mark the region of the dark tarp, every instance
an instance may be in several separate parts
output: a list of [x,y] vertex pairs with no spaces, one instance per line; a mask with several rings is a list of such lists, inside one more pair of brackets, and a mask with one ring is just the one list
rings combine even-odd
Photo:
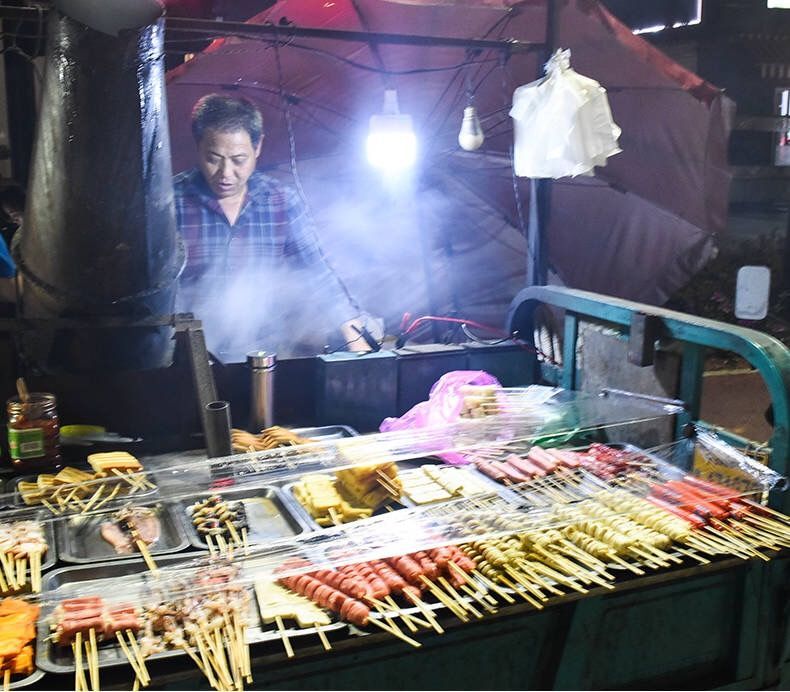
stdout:
[[[363,307],[393,324],[403,312],[448,311],[501,326],[508,302],[524,284],[526,253],[523,230],[529,207],[529,180],[517,180],[520,206],[516,201],[508,154],[512,133],[508,112],[514,88],[535,80],[543,53],[512,54],[504,64],[496,51],[472,56],[475,66],[451,69],[468,58],[463,49],[380,45],[291,37],[283,27],[279,49],[271,42],[233,38],[219,41],[169,74],[168,93],[174,171],[193,165],[194,147],[188,125],[190,108],[199,96],[214,91],[242,94],[257,101],[264,110],[266,138],[260,164],[290,179],[292,153],[327,253]],[[556,280],[581,288],[660,305],[710,259],[716,234],[725,229],[730,174],[725,161],[733,105],[720,91],[673,62],[629,30],[593,0],[556,0],[556,47],[571,48],[573,68],[607,87],[614,118],[622,129],[621,152],[592,178],[562,179],[552,185],[548,235],[550,263]],[[292,22],[297,26],[475,38],[512,38],[540,43],[546,38],[547,8],[545,0],[441,4],[376,0],[282,0],[249,22]],[[369,115],[381,110],[384,88],[397,88],[402,112],[412,114],[421,144],[422,176],[409,195],[385,189],[364,160],[364,142]],[[460,152],[456,140],[469,82],[488,138],[479,152]],[[289,142],[281,93],[289,99],[294,137]]]

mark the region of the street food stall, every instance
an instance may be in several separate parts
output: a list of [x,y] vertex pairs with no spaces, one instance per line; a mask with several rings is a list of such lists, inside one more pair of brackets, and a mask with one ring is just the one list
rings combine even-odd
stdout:
[[[9,689],[381,689],[719,687],[780,687],[790,676],[790,615],[788,611],[790,350],[768,335],[606,295],[549,286],[528,287],[512,299],[504,343],[469,343],[353,355],[337,353],[277,363],[276,393],[266,389],[275,363],[258,353],[249,367],[210,359],[199,319],[172,314],[175,285],[183,258],[171,212],[161,57],[162,26],[155,3],[139,3],[137,16],[104,19],[131,23],[131,34],[87,27],[96,17],[52,14],[43,110],[25,227],[13,248],[24,286],[18,318],[0,323],[18,362],[17,395],[9,400],[8,454],[13,466],[0,495],[0,618],[3,685]],[[762,376],[773,407],[773,437],[759,447],[699,419],[705,353],[715,349],[737,354]],[[676,354],[675,384],[664,396],[611,382],[595,388],[584,325],[593,325],[626,349],[631,367],[650,370],[664,353]],[[546,314],[560,315],[562,349],[550,358],[531,338],[546,327]],[[109,113],[117,113],[125,136],[102,129]],[[642,443],[644,427],[661,431],[655,444]],[[278,425],[261,424],[273,404]],[[90,57],[113,56],[99,68]],[[99,93],[101,108],[85,109]]]

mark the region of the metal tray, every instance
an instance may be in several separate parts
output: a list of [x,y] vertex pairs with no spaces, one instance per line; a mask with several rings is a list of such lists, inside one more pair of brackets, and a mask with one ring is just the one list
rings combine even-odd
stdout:
[[[56,530],[56,538],[58,554],[63,561],[79,564],[110,560],[125,560],[135,556],[116,553],[112,545],[103,539],[100,534],[100,525],[114,510],[88,516],[73,516],[59,521]],[[182,522],[177,518],[172,505],[164,503],[150,506],[157,510],[161,528],[159,540],[148,548],[153,556],[178,552],[188,547],[189,542],[183,530]]]
[[14,681],[13,677],[8,689],[19,689],[31,686],[39,682],[43,678],[45,674],[43,670],[37,669],[34,672],[27,676]]
[[[424,461],[418,464],[406,462],[398,462],[399,469],[403,472],[411,472],[416,471],[427,465],[433,466],[439,469],[455,469],[469,475],[473,482],[477,483],[481,489],[479,495],[492,494],[497,494],[503,497],[507,491],[506,487],[489,478],[480,472],[471,464],[465,465],[437,464]],[[463,498],[479,496],[477,495],[455,495],[440,499],[428,502],[416,502],[409,495],[405,495],[411,505],[422,506],[438,504],[442,502],[457,500]]]
[[302,437],[319,440],[335,439],[358,436],[359,434],[354,428],[344,425],[331,425],[329,426],[309,427],[292,429],[292,432]]
[[[293,513],[297,515],[302,522],[306,523],[310,531],[326,529],[330,527],[324,527],[318,524],[309,511],[296,497],[293,491],[295,483],[299,481],[293,481],[282,486],[282,491],[286,498],[287,502]],[[378,516],[388,511],[385,507],[391,507],[393,511],[413,506],[407,499],[402,497],[399,501],[394,501],[388,505],[381,507],[374,512],[372,516]],[[305,472],[304,476],[313,473],[323,473],[329,475],[327,469]]]
[[[128,560],[62,568],[47,574],[42,587],[48,591],[89,582],[95,587],[101,587],[101,582],[106,582],[107,591],[112,591],[116,578],[136,574],[146,574],[146,579],[151,579],[143,560]],[[42,670],[54,673],[73,673],[75,668],[71,650],[67,647],[58,647],[50,641],[49,617],[56,604],[49,603],[43,609],[37,627],[36,656]],[[248,618],[247,640],[249,644],[280,641],[282,635],[276,630],[262,625],[259,614],[257,600],[253,589],[251,588]],[[105,668],[129,665],[121,649],[110,642],[99,644],[99,668]],[[186,655],[182,650],[168,650],[153,655],[146,659],[152,661]],[[315,629],[304,630],[286,627],[288,637],[314,635]],[[336,622],[320,629],[325,632],[336,631],[348,628],[345,622]],[[186,556],[167,556],[160,560],[162,565],[183,560]],[[126,589],[123,597],[132,601],[139,593]],[[140,581],[142,587],[146,581]]]
[[[25,504],[18,489],[19,482],[36,482],[38,474],[33,474],[14,478],[6,483],[5,493],[9,494],[13,494],[13,507],[44,507],[40,503],[32,505]],[[159,491],[157,488],[143,490],[137,491],[132,494],[120,493],[108,505],[117,506],[118,502],[126,501],[141,497],[149,497]],[[155,481],[150,472],[146,472],[146,476],[151,482]],[[89,471],[91,469],[80,469]]]
[[[42,574],[51,568],[56,564],[58,557],[58,553],[56,545],[56,537],[52,521],[45,520],[49,515],[43,511],[39,513],[36,520],[42,525],[44,534],[47,544],[47,550],[42,561],[41,566]],[[1,596],[10,596],[31,591],[29,579],[24,588],[19,591],[0,592]]]
[[251,545],[296,535],[312,529],[312,525],[306,522],[301,514],[294,512],[290,504],[277,489],[271,486],[256,486],[196,495],[188,500],[182,500],[175,506],[191,545],[202,550],[208,550],[208,545],[202,535],[198,533],[187,511],[187,507],[197,501],[217,493],[227,500],[243,500],[248,522],[248,540]]

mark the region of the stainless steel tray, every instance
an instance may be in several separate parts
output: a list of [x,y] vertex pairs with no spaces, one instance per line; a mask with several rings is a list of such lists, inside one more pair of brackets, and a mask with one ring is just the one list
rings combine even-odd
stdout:
[[292,432],[302,437],[318,440],[337,439],[341,438],[358,436],[359,434],[355,429],[345,425],[332,425],[328,426],[310,427],[292,429]]
[[[293,481],[282,486],[282,491],[286,498],[288,504],[292,511],[301,521],[307,525],[310,531],[325,529],[326,528],[317,523],[308,510],[296,497],[293,492],[295,483],[299,481]],[[373,516],[377,516],[390,511],[395,511],[413,506],[407,499],[402,497],[399,501],[393,501],[389,505],[381,507],[374,512]],[[309,475],[317,473],[321,473],[331,475],[328,469],[318,470],[306,472],[302,475]],[[392,510],[387,510],[388,506]]]
[[[80,564],[101,561],[131,559],[134,555],[118,554],[110,543],[101,538],[100,524],[111,515],[112,510],[89,516],[75,516],[59,520],[55,531],[58,554],[63,561]],[[149,546],[150,553],[154,556],[178,552],[188,547],[189,542],[184,532],[182,523],[175,514],[173,504],[159,503],[150,507],[157,510],[161,528],[159,541]]]
[[480,492],[473,495],[455,495],[427,502],[418,502],[408,495],[405,495],[411,505],[431,505],[459,499],[463,497],[471,497],[489,494],[496,494],[502,496],[506,495],[507,491],[506,487],[489,478],[477,470],[472,464],[464,465],[456,465],[427,462],[423,461],[419,463],[407,462],[398,462],[398,467],[401,472],[413,472],[427,465],[433,466],[438,469],[455,469],[468,475],[471,481],[480,486]]
[[[49,516],[48,513],[41,511],[38,516],[37,519],[42,526],[44,535],[47,543],[47,550],[41,563],[41,569],[42,573],[51,568],[56,564],[58,558],[58,554],[56,546],[56,537],[52,521],[46,521],[45,518]],[[30,591],[30,582],[29,578],[24,588],[19,591],[0,592],[0,595],[5,596],[28,592]]]
[[[13,506],[18,507],[44,507],[40,503],[32,505],[25,504],[18,489],[19,482],[36,482],[38,474],[15,477],[6,483],[5,493],[13,496]],[[157,492],[157,488],[151,488],[141,491],[139,490],[131,494],[119,492],[117,496],[106,506],[115,506],[126,501],[133,501],[134,498],[145,497],[149,497]],[[152,482],[154,482],[151,472],[146,472],[146,477]]]
[[43,678],[45,674],[43,670],[37,669],[32,673],[25,677],[14,680],[9,684],[9,689],[21,689],[36,684]]
[[213,494],[221,495],[224,499],[234,501],[239,500],[243,501],[248,520],[248,540],[250,545],[267,542],[281,538],[293,536],[313,529],[312,525],[305,520],[303,515],[294,511],[291,505],[277,489],[271,486],[254,486],[196,495],[188,500],[182,500],[175,506],[185,531],[192,546],[205,550],[209,549],[205,539],[196,529],[187,511],[188,506]]
[[[143,560],[126,560],[63,568],[51,572],[44,578],[43,589],[49,591],[62,587],[75,586],[89,582],[95,588],[100,588],[105,581],[107,591],[111,593],[118,578],[134,574],[144,574],[144,579],[139,582],[141,589],[152,578]],[[75,669],[72,653],[69,647],[59,647],[51,642],[49,620],[55,604],[49,603],[44,606],[37,627],[36,656],[42,670],[54,673],[73,673]],[[259,614],[257,600],[251,588],[248,616],[247,640],[249,644],[280,641],[282,635],[275,629],[262,625]],[[121,649],[110,641],[99,645],[99,667],[104,668],[129,665]],[[169,650],[150,656],[146,661],[187,655],[181,650]],[[315,629],[285,628],[288,637],[316,635]],[[325,632],[333,632],[348,629],[344,622],[336,622],[320,629]],[[159,562],[164,566],[185,559],[187,555],[163,557]],[[133,600],[139,593],[126,588],[123,594],[123,599]]]

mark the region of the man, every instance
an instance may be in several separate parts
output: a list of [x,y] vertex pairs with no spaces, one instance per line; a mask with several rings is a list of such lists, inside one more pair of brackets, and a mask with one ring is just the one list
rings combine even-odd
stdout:
[[324,258],[302,200],[294,190],[255,169],[263,141],[263,123],[260,111],[249,100],[213,94],[201,98],[192,109],[191,128],[197,147],[198,167],[175,176],[174,185],[177,222],[187,249],[187,262],[179,287],[178,310],[193,312],[203,321],[209,350],[228,360],[242,359],[247,351],[261,349],[294,355],[315,355],[326,342],[326,332],[339,327],[348,350],[367,350],[356,308],[346,290]]

